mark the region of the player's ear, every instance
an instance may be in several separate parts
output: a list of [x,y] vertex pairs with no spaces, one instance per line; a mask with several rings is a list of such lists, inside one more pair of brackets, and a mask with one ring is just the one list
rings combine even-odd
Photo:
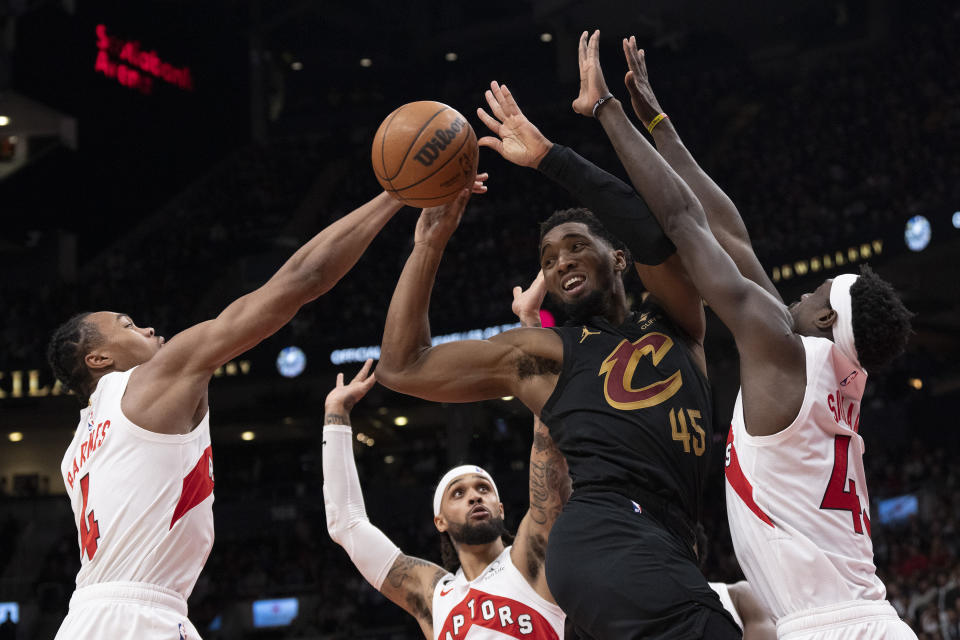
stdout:
[[627,264],[624,251],[622,250],[614,250],[614,270],[617,272],[623,272],[627,269]]
[[95,350],[84,356],[84,362],[90,370],[98,371],[110,368],[114,363],[112,356],[105,352],[100,350]]
[[434,523],[438,531],[442,533],[447,531],[448,527],[448,523],[441,513],[440,515],[434,516]]
[[834,324],[835,324],[837,317],[836,311],[828,307],[825,307],[819,311],[814,321],[817,328],[823,331],[831,331]]

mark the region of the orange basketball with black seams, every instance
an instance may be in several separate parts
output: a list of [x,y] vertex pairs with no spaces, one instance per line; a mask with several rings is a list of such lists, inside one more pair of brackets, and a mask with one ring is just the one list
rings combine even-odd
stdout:
[[472,186],[477,171],[478,149],[476,134],[464,116],[450,106],[434,101],[418,101],[403,105],[387,116],[376,133],[372,147],[371,156],[374,172],[383,188],[408,205],[416,207],[430,207],[452,201],[461,190]]

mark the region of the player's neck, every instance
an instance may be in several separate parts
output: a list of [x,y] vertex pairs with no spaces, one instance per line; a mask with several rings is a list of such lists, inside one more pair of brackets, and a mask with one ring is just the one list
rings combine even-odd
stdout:
[[465,577],[469,580],[474,580],[486,569],[488,565],[500,555],[505,548],[502,540],[499,536],[495,541],[486,544],[474,545],[459,544],[457,550],[458,555]]

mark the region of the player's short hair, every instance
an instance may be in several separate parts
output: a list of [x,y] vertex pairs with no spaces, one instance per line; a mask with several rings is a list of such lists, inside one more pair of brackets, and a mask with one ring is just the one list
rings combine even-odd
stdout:
[[542,243],[544,236],[555,227],[568,222],[577,222],[585,224],[591,233],[602,238],[616,250],[620,250],[624,252],[627,265],[632,262],[630,251],[622,241],[611,233],[593,213],[588,209],[582,207],[559,210],[555,212],[545,221],[540,223],[540,242]]
[[[441,551],[441,563],[444,569],[454,574],[460,568],[461,564],[458,555],[450,537],[448,532],[439,532]],[[508,533],[504,533],[500,536],[504,546],[509,546],[513,544],[515,536]]]
[[861,265],[860,276],[850,288],[854,342],[858,358],[863,368],[870,372],[885,366],[904,351],[911,332],[911,319],[914,314],[907,309],[891,284],[882,279],[867,265]]
[[87,320],[91,312],[83,312],[73,316],[54,331],[47,348],[47,359],[56,378],[68,389],[77,394],[84,405],[93,387],[93,376],[83,360],[90,350],[102,344],[104,338],[96,326]]

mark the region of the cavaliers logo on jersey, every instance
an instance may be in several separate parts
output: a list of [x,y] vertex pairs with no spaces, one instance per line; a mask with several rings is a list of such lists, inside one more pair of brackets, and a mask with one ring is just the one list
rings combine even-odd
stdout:
[[683,384],[681,371],[677,370],[666,379],[657,381],[639,388],[634,388],[632,383],[634,375],[642,357],[650,356],[654,365],[658,365],[673,345],[673,340],[668,336],[659,332],[650,332],[634,342],[623,339],[616,348],[603,362],[598,374],[604,377],[604,394],[607,401],[614,408],[627,411],[646,408],[660,404],[676,394]]

